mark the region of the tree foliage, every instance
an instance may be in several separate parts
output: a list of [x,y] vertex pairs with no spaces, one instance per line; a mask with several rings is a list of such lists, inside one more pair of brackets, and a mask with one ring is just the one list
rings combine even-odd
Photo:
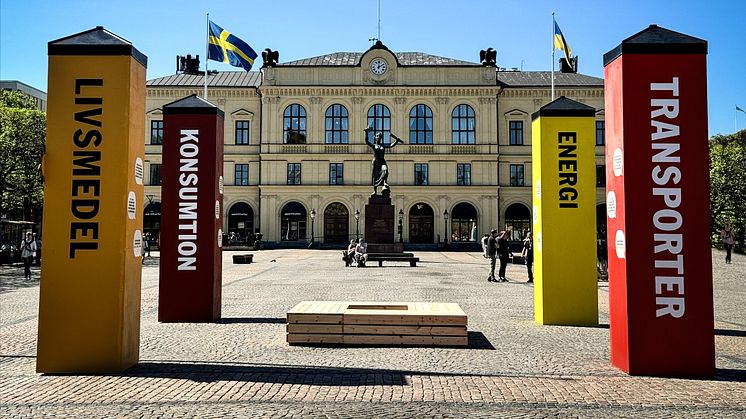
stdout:
[[0,213],[7,214],[24,214],[27,208],[41,204],[43,200],[43,188],[40,167],[42,154],[44,149],[46,117],[44,113],[36,109],[32,100],[26,94],[16,91],[1,91],[0,97]]
[[710,183],[711,229],[715,243],[719,243],[719,233],[725,223],[731,223],[736,231],[736,250],[743,252],[746,233],[746,129],[734,134],[724,136],[719,134],[711,138],[709,142],[710,172]]

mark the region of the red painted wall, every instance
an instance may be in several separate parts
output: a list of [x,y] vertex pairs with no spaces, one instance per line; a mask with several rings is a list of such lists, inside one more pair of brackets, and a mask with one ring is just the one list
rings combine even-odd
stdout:
[[[159,322],[212,322],[221,317],[222,255],[220,231],[222,227],[223,205],[222,192],[219,188],[219,180],[223,174],[223,116],[215,113],[169,114],[164,107],[164,133],[162,157],[162,197],[160,243]],[[181,227],[188,226],[194,220],[180,218],[180,203],[197,203],[196,218],[196,241],[185,237],[194,234],[190,229]],[[194,144],[193,140],[182,141],[182,130],[198,130],[198,152],[195,157],[192,145],[182,150],[183,144]],[[197,172],[189,171],[181,161],[185,157],[197,159]],[[188,257],[191,252],[190,242],[196,243],[195,262],[178,261],[180,257]],[[196,201],[182,198],[193,196],[192,191],[183,189],[197,187]],[[194,179],[188,177],[192,173],[197,175],[196,185],[192,185]],[[183,207],[181,214],[193,212]],[[178,252],[181,244],[183,253]]]
[[[638,375],[703,376],[713,375],[715,366],[712,274],[709,235],[709,188],[706,67],[706,54],[623,54],[605,66],[606,163],[611,352],[611,363],[628,373]],[[615,152],[622,157],[621,175],[613,169]],[[624,234],[625,246],[617,246],[618,231]],[[616,196],[616,212],[609,199],[610,192]],[[674,78],[678,78],[678,92],[673,91]],[[669,83],[671,90],[660,85],[650,87],[654,84]],[[666,202],[660,188],[666,188]],[[683,300],[683,306],[670,303]],[[660,282],[660,289],[656,290],[656,281]]]

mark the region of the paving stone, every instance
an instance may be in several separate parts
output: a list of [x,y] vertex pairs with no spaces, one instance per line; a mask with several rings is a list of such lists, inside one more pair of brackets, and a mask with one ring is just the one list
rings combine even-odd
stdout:
[[[157,323],[158,252],[143,264],[140,364],[119,375],[40,375],[35,373],[38,296],[38,269],[30,282],[22,279],[22,266],[0,266],[0,417],[165,417],[478,417],[745,417],[746,408],[746,292],[742,282],[746,274],[746,257],[736,254],[732,265],[722,264],[723,252],[713,251],[717,372],[715,378],[699,380],[628,376],[609,364],[608,283],[598,282],[600,327],[539,326],[533,322],[533,286],[526,283],[525,266],[509,265],[507,275],[511,283],[487,283],[487,262],[478,253],[414,252],[422,260],[417,268],[390,262],[385,267],[345,268],[337,251],[304,249],[255,252],[255,264],[232,265],[232,252],[224,252],[222,320],[214,324]],[[302,300],[403,301],[458,302],[469,317],[469,346],[465,348],[392,347],[290,346],[285,342],[285,312]]]

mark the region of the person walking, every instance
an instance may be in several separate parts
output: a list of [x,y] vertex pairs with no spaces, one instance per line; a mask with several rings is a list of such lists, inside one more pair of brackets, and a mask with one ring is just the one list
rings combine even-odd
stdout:
[[487,256],[490,262],[490,269],[489,274],[487,280],[490,282],[498,282],[495,278],[495,270],[497,254],[497,230],[493,229],[488,239],[487,244]]
[[500,262],[499,275],[498,282],[509,282],[506,278],[506,270],[509,259],[511,253],[509,249],[508,244],[507,237],[508,235],[506,231],[501,231],[498,236],[497,243],[497,251],[499,256]]
[[24,265],[24,278],[31,280],[31,272],[30,267],[36,254],[37,247],[32,232],[27,232],[25,239],[21,242],[20,246],[21,250],[21,255]]
[[527,267],[527,271],[528,277],[527,283],[533,283],[533,263],[534,259],[533,248],[533,244],[532,233],[529,231],[527,231],[526,236],[523,242],[523,246],[522,255],[525,261]]
[[726,223],[724,227],[721,231],[721,238],[724,244],[726,252],[726,256],[725,260],[726,264],[732,264],[731,259],[733,244],[734,246],[735,236],[734,232],[730,223]]

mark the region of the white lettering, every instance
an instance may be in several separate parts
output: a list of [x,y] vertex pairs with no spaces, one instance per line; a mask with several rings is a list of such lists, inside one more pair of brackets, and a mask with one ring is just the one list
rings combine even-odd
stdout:
[[178,230],[193,234],[178,234],[179,243],[177,247],[179,253],[177,270],[196,270],[197,236],[197,214],[198,204],[197,200],[198,190],[197,186],[198,182],[198,159],[199,149],[198,142],[199,130],[181,130],[180,147],[180,168],[179,183],[181,187],[179,191],[179,219]]
[[[682,179],[682,173],[676,165],[681,162],[680,151],[680,129],[676,120],[680,114],[679,91],[679,77],[673,77],[671,83],[650,83],[650,90],[657,96],[670,96],[650,98],[651,127],[654,128],[650,136],[653,167],[651,177],[654,184],[661,187],[652,186],[652,197],[662,197],[662,208],[657,210],[651,218],[654,226],[655,280],[656,306],[656,318],[668,315],[679,319],[685,314],[683,235],[679,232],[683,224],[683,217],[681,212],[675,209],[682,205],[682,188],[671,187],[679,184]],[[671,276],[674,269],[677,276]]]

